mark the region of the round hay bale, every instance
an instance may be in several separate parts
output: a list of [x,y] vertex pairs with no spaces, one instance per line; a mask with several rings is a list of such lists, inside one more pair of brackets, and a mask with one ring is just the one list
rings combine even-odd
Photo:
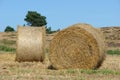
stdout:
[[89,69],[95,69],[99,67],[103,61],[105,57],[105,49],[104,38],[102,38],[102,33],[88,24],[75,24],[59,32],[58,33],[53,39],[50,44],[50,48],[49,59],[51,63],[52,66],[56,69],[65,69],[72,68]]
[[20,61],[18,62],[25,61],[41,61],[41,62],[43,61],[45,56],[45,51],[44,53],[45,49],[44,50],[45,46],[45,27],[22,27],[18,26],[17,31],[17,46],[16,57],[16,61]]

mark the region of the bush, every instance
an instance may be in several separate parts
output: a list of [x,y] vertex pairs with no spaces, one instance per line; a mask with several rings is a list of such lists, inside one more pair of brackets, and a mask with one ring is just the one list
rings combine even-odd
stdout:
[[51,28],[52,27],[46,27],[46,33],[49,34],[50,34],[60,31],[60,29],[56,30],[53,31]]
[[3,31],[6,32],[11,32],[15,31],[14,28],[10,27],[12,26],[7,26],[5,30]]
[[0,45],[0,51],[11,52],[15,52],[17,50],[14,48],[8,47],[4,45]]
[[116,54],[116,55],[120,55],[120,50],[109,50],[108,49],[107,54],[113,55]]

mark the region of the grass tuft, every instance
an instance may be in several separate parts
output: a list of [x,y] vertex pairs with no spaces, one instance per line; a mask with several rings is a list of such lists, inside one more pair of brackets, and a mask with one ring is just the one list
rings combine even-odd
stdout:
[[88,70],[79,69],[81,70],[72,69],[68,69],[66,72],[70,74],[82,73],[85,74],[97,74],[110,75],[110,74],[113,75],[120,75],[120,72],[119,71],[115,71],[106,69],[100,70],[94,70],[86,69]]
[[114,55],[120,55],[120,50],[109,50],[108,49],[107,54]]
[[13,48],[3,45],[0,45],[0,51],[11,52],[15,52],[16,50],[17,49]]
[[108,74],[116,75],[120,75],[120,72],[118,71],[109,70],[105,69],[106,70],[80,70],[80,73],[93,74],[99,74],[110,75]]

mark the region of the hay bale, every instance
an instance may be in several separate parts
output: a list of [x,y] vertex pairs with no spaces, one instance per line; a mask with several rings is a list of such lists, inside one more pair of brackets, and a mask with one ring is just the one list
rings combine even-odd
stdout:
[[50,44],[50,48],[49,59],[53,67],[57,69],[64,69],[73,68],[90,69],[95,69],[99,67],[103,61],[105,57],[105,48],[104,39],[102,37],[102,33],[88,24],[75,24],[59,32],[53,39]]
[[17,46],[16,57],[16,61],[20,61],[18,62],[25,61],[43,61],[45,56],[44,57],[45,53],[44,51],[45,43],[45,27],[22,27],[18,26],[17,31],[18,31],[17,34]]

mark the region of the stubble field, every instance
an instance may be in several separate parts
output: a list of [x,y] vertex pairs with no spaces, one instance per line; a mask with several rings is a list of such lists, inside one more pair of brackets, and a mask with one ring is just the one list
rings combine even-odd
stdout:
[[1,54],[0,55],[0,80],[119,80],[120,78],[120,56],[116,55],[107,55],[106,59],[100,68],[96,70],[87,70],[75,69],[59,70],[54,70],[48,69],[49,64],[50,64],[46,53],[46,58],[44,62],[45,63],[35,62],[24,62],[18,63],[20,62],[15,62],[15,54],[13,53],[3,53]]
[[[0,44],[1,46],[5,45],[4,46],[3,48],[0,48],[0,80],[120,80],[120,55],[106,55],[106,58],[102,65],[99,69],[95,70],[90,70],[74,69],[56,70],[48,69],[48,67],[50,64],[48,57],[49,51],[50,50],[46,49],[46,57],[44,62],[43,63],[39,62],[24,62],[18,63],[20,62],[15,62],[15,53],[16,53],[14,49],[15,49],[15,35],[12,33],[9,34],[9,35],[5,33],[2,33],[2,35],[0,35]],[[49,38],[51,38],[50,36]],[[6,48],[7,46],[7,50]],[[7,41],[8,40],[10,41]],[[10,48],[12,49],[9,49]]]

